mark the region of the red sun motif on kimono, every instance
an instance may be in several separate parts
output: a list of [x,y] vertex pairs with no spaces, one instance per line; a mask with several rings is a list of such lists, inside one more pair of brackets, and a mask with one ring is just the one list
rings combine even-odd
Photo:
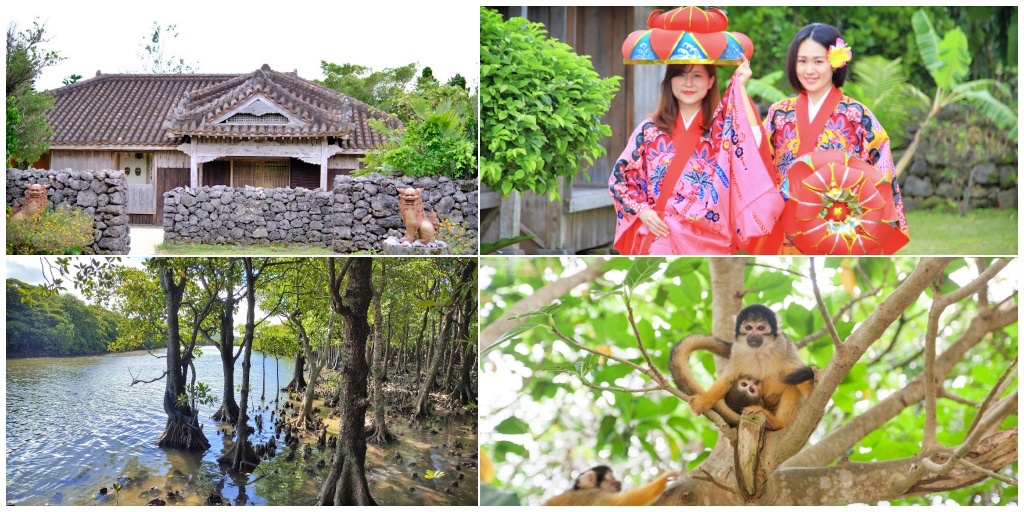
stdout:
[[788,198],[781,219],[783,230],[790,235],[797,248],[805,254],[847,254],[851,255],[892,254],[908,242],[907,236],[892,224],[897,221],[891,182],[885,181],[883,173],[867,163],[840,150],[828,150],[810,153],[796,160],[787,173]]

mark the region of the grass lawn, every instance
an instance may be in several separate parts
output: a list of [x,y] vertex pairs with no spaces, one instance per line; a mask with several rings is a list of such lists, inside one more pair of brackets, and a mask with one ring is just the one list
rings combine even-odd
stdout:
[[330,248],[318,246],[312,246],[301,244],[258,244],[247,245],[193,244],[169,242],[164,242],[156,246],[156,255],[216,256],[229,255],[261,256],[274,255],[296,255],[309,256],[334,255]]
[[1016,209],[979,209],[969,211],[963,218],[956,213],[946,213],[935,210],[918,210],[905,213],[910,233],[910,242],[897,253],[901,255],[1018,255],[1018,213]]

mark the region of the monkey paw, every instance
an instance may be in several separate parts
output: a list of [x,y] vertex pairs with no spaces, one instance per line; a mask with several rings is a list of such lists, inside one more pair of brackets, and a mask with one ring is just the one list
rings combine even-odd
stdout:
[[694,414],[699,415],[712,407],[713,403],[704,403],[706,402],[703,398],[704,395],[696,395],[698,396],[691,397],[688,403],[691,409]]
[[742,414],[746,415],[749,414],[754,414],[759,413],[764,411],[763,407],[759,406],[748,406],[743,409]]

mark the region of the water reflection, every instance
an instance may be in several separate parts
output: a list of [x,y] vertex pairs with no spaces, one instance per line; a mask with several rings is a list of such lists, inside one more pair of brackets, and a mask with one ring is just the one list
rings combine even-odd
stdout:
[[[130,373],[148,379],[163,372],[165,361],[145,352],[84,357],[7,360],[7,502],[19,505],[80,505],[101,504],[143,505],[156,497],[170,504],[205,505],[212,494],[236,505],[306,505],[314,503],[330,463],[331,451],[298,449],[291,461],[286,459],[288,448],[279,449],[277,457],[264,461],[249,477],[225,475],[215,459],[231,447],[230,429],[209,419],[218,406],[208,406],[201,409],[202,426],[212,448],[202,453],[158,449],[155,444],[167,421],[161,405],[164,381],[130,387]],[[433,420],[427,429],[413,428],[406,419],[396,419],[390,427],[399,435],[399,443],[385,447],[370,446],[366,456],[371,493],[379,503],[393,505],[476,505],[476,421]],[[277,390],[292,377],[293,363],[252,354],[250,416],[263,415],[263,431],[252,435],[253,444],[266,442],[273,433],[271,415]],[[198,378],[215,390],[223,389],[220,362],[213,347],[195,362]],[[446,472],[438,481],[424,480],[425,468]],[[241,360],[236,367],[236,382],[241,380]],[[111,486],[116,480],[124,487],[116,493]],[[265,385],[266,401],[258,399]],[[108,487],[108,495],[99,494],[102,487]]]

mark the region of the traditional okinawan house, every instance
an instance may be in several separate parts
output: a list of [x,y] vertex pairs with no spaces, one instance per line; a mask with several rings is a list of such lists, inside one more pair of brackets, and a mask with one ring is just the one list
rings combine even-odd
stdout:
[[380,119],[393,129],[402,125],[396,118],[359,101],[288,72],[274,71],[266,65],[249,74],[102,74],[52,91],[57,102],[48,119],[55,133],[49,138],[50,150],[34,167],[38,168],[83,170],[123,169],[128,179],[129,212],[132,223],[162,224],[163,193],[181,186],[286,187],[329,190],[336,176],[360,168],[360,159],[384,142],[383,136],[370,128],[368,119]]

